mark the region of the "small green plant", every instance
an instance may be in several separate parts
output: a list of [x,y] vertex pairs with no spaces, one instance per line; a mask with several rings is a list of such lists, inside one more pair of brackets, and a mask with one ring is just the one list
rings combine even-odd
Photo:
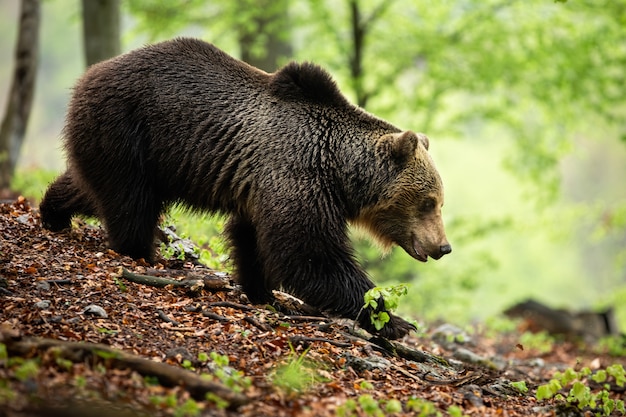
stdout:
[[[536,398],[540,400],[554,398],[558,401],[564,401],[582,410],[588,408],[594,411],[596,416],[608,416],[614,413],[626,414],[626,410],[623,400],[611,398],[609,381],[611,378],[618,387],[626,386],[626,373],[622,365],[616,364],[608,367],[604,370],[599,370],[594,374],[586,367],[578,371],[569,368],[563,372],[557,372],[551,380],[546,384],[539,386],[536,393]],[[602,389],[591,391],[590,381],[602,385]],[[561,393],[568,389],[566,397]]]
[[337,417],[350,417],[357,416],[357,407],[358,409],[357,402],[353,399],[347,399],[344,403],[338,406],[336,410]]
[[181,365],[184,369],[191,370],[195,370],[191,361],[187,359],[184,359]]
[[402,405],[400,401],[396,399],[390,399],[385,403],[384,408],[384,410],[386,414],[386,415],[395,413],[399,413],[402,412]]
[[199,416],[203,410],[202,406],[192,399],[186,399],[183,403],[179,404],[179,399],[175,393],[171,393],[167,395],[154,395],[149,398],[150,403],[162,410],[171,410],[170,414],[176,417],[192,417]]
[[[337,407],[336,413],[338,417],[354,417],[362,415],[378,417],[400,414],[404,411],[411,411],[413,415],[420,417],[440,417],[442,414],[437,409],[436,405],[429,401],[414,397],[409,398],[403,410],[403,404],[397,399],[376,399],[369,393],[364,393],[356,399],[348,399],[342,404]],[[448,411],[452,417],[464,417],[462,411],[459,407],[451,406]],[[374,390],[373,384],[368,381],[362,381],[358,388],[362,390]]]
[[[181,260],[185,260],[185,255],[184,250],[180,250],[173,245],[170,237],[170,242],[167,243],[161,242],[159,246],[160,253],[163,258],[167,260],[177,259]],[[181,257],[182,254],[182,259]]]
[[528,388],[525,381],[519,381],[515,382],[510,382],[510,385],[522,394],[526,394],[528,392]]
[[35,377],[39,372],[39,365],[38,360],[34,359],[30,359],[22,362],[19,366],[15,371],[15,377],[19,380],[23,382],[27,380]]
[[243,372],[235,370],[229,367],[229,358],[225,355],[221,355],[216,352],[212,352],[208,355],[213,362],[215,369],[213,375],[221,382],[235,392],[241,392],[250,387],[252,383],[250,378],[244,376]]
[[187,399],[184,403],[180,405],[175,408],[173,413],[174,417],[194,417],[200,415],[202,409],[195,400],[191,399]]
[[0,380],[0,405],[4,404],[11,401],[16,398],[17,394],[16,393],[9,385],[9,381],[7,380]]
[[116,330],[109,329],[102,327],[97,329],[98,332],[103,334],[114,335],[118,333],[120,331]]
[[118,289],[122,292],[127,292],[127,288],[125,284],[119,277],[116,276],[112,279],[114,279],[114,283],[118,286]]
[[221,410],[226,409],[229,405],[228,401],[225,400],[214,393],[210,392],[205,395],[205,399],[210,402],[214,403],[217,408]]
[[295,392],[300,393],[305,392],[317,383],[323,380],[318,371],[321,365],[307,358],[308,349],[300,354],[296,353],[294,348],[290,345],[291,352],[287,361],[279,366],[277,368],[271,377],[273,384],[287,392],[291,393]]
[[70,360],[60,357],[56,357],[55,359],[55,363],[61,368],[67,371],[71,369],[73,365],[73,362]]
[[339,406],[337,408],[336,412],[338,417],[354,417],[360,415],[364,415],[377,417],[381,417],[391,415],[402,412],[402,405],[400,401],[395,399],[383,400],[378,400],[369,394],[363,394],[358,397],[357,400],[349,399]]
[[7,361],[8,357],[8,354],[7,349],[5,344],[0,343],[0,362],[4,362]]
[[74,379],[74,384],[77,388],[82,389],[86,387],[87,383],[87,382],[86,378],[82,375],[77,375]]
[[106,360],[111,359],[115,359],[119,356],[117,352],[112,351],[108,351],[97,349],[93,349],[93,354],[101,358]]
[[[199,249],[198,250],[199,261],[210,268],[218,270],[229,271],[227,243],[222,236],[222,232],[226,221],[226,217],[204,214],[192,213],[184,208],[179,206],[174,206],[168,210],[165,224],[175,224],[179,235],[186,237],[195,243]],[[169,256],[173,256],[174,251],[170,252],[166,249]]]
[[554,337],[544,331],[536,333],[528,332],[524,332],[520,337],[519,342],[525,349],[530,350],[534,350],[541,354],[547,353],[553,350],[555,341]]
[[[399,304],[400,298],[407,295],[408,291],[408,287],[404,284],[399,284],[399,285],[384,287],[376,287],[367,291],[364,296],[364,304],[363,309],[370,309],[370,316],[371,322],[377,330],[381,330],[390,319],[388,312],[392,312],[396,310]],[[381,297],[384,301],[384,311],[378,311]]]
[[617,357],[621,357],[626,356],[626,338],[621,335],[617,336],[608,336],[600,339],[597,345],[596,350],[601,353],[605,352],[612,356]]
[[437,408],[435,404],[427,400],[426,400],[412,396],[407,402],[406,406],[409,411],[413,411],[415,416],[420,417],[440,417],[442,414]]
[[450,416],[451,417],[463,417],[467,416],[463,413],[463,411],[460,407],[455,405],[451,405],[448,409],[447,411]]
[[374,388],[374,386],[370,381],[364,380],[359,384],[359,388],[362,390],[373,390]]
[[174,408],[177,403],[177,399],[176,394],[172,393],[164,397],[160,395],[151,396],[149,400],[154,405],[160,408]]
[[364,394],[358,397],[358,403],[361,408],[366,415],[370,416],[383,417],[384,415],[380,405],[379,401],[375,399],[369,394]]
[[156,376],[155,376],[148,375],[143,377],[144,383],[148,386],[156,386],[160,385],[159,380]]

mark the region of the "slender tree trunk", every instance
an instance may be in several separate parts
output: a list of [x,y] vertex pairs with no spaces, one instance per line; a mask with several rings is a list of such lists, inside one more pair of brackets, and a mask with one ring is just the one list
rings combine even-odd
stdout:
[[15,52],[15,67],[5,114],[0,127],[0,189],[9,189],[24,139],[33,99],[38,61],[40,14],[40,0],[22,0],[19,21],[19,30]]
[[357,0],[350,0],[350,9],[352,33],[352,44],[353,42],[352,54],[350,57],[350,70],[353,87],[355,92],[358,106],[365,107],[367,102],[368,96],[363,87],[363,68],[362,64],[363,58],[363,52],[365,45],[365,37],[367,28],[363,24],[359,4]]
[[121,49],[120,42],[120,0],[82,0],[83,30],[84,47],[86,63],[87,67],[93,64],[110,58],[119,54]]
[[366,39],[372,25],[384,14],[388,7],[392,4],[392,0],[381,0],[368,16],[363,16],[359,0],[349,0],[351,25],[352,31],[352,45],[351,52],[349,56],[349,62],[352,84],[354,90],[356,95],[357,103],[360,107],[365,107],[369,98],[373,95],[373,91],[367,91],[363,83],[364,74],[363,65],[363,57],[366,45]]
[[[288,9],[289,0],[257,0],[254,7],[261,12],[252,17],[253,21],[238,28],[239,34],[239,43],[241,50],[241,59],[249,64],[271,73],[276,70],[280,64],[280,58],[291,56],[292,50],[289,42]],[[239,0],[238,8],[250,8],[250,0]],[[260,2],[263,7],[258,7]]]

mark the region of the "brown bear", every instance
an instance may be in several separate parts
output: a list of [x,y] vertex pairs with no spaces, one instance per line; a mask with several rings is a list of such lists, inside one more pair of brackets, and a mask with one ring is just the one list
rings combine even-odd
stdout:
[[[443,189],[441,179],[428,153],[428,139],[424,135],[401,130],[349,103],[324,69],[310,63],[291,63],[271,75],[235,59],[212,45],[199,40],[182,38],[147,46],[90,67],[75,87],[68,111],[64,133],[69,168],[48,189],[40,206],[43,226],[54,231],[70,227],[72,215],[96,216],[103,222],[111,249],[138,258],[153,260],[155,232],[159,216],[170,204],[182,204],[196,210],[225,213],[230,216],[225,232],[231,245],[236,277],[252,303],[271,302],[273,289],[281,289],[330,314],[357,320],[364,329],[375,332],[367,311],[362,312],[363,296],[374,285],[355,260],[347,229],[348,221],[365,227],[386,246],[397,244],[417,260],[437,259],[451,251],[442,222]],[[380,333],[383,337],[400,338],[415,327],[393,315]]]

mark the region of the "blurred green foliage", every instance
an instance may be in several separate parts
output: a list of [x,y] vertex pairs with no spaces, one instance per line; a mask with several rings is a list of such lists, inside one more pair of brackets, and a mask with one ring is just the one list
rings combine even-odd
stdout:
[[[329,69],[349,98],[364,102],[368,110],[404,128],[425,132],[431,137],[431,151],[446,185],[445,221],[454,252],[439,261],[421,265],[397,248],[383,258],[375,247],[355,232],[357,254],[379,286],[410,282],[409,300],[401,304],[400,313],[461,323],[491,315],[529,295],[555,306],[597,307],[614,303],[623,328],[626,324],[626,191],[623,185],[626,169],[624,80],[626,76],[626,7],[623,2],[527,0],[468,0],[421,2],[416,0],[266,1],[239,0],[234,2],[131,0],[124,2],[124,44],[129,48],[179,35],[199,36],[236,56],[242,56],[241,32],[259,31],[251,48],[256,56],[266,53],[267,31],[292,44],[292,54],[281,59],[311,60]],[[61,102],[77,75],[68,69],[67,34],[76,23],[75,9],[66,7],[67,0],[44,2],[43,69],[47,82],[39,84],[40,94],[48,98],[35,118],[50,128],[48,113],[55,115],[59,132]],[[201,246],[214,248],[220,263],[225,250],[214,239],[225,220],[174,209],[169,219],[178,226],[178,233],[196,240]],[[30,174],[31,170],[15,179],[15,188],[36,199],[43,192],[35,184],[48,181],[48,174]],[[260,24],[269,16],[281,15],[288,20],[277,27]],[[52,85],[63,83],[63,94],[52,94]],[[25,153],[37,154],[39,148],[30,144]],[[285,8],[282,15],[275,8]]]

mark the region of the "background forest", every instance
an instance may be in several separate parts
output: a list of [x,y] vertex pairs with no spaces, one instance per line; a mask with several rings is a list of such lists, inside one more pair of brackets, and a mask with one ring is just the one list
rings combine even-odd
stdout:
[[[410,283],[409,297],[401,306],[403,313],[423,320],[441,319],[456,323],[488,319],[511,304],[532,297],[555,307],[592,308],[614,305],[623,330],[626,326],[626,175],[626,5],[623,1],[467,0],[429,2],[413,0],[300,0],[176,1],[130,0],[121,2],[121,35],[123,52],[150,42],[182,35],[197,36],[269,72],[290,60],[313,61],[329,70],[350,100],[403,128],[427,133],[431,140],[431,151],[446,186],[444,216],[453,253],[442,260],[419,264],[398,248],[382,260],[379,251],[356,232],[360,257],[378,285],[402,282]],[[64,168],[60,137],[65,110],[72,85],[84,70],[80,5],[78,0],[44,0],[41,13],[40,60],[34,105],[13,188],[38,201],[48,181]],[[1,1],[0,10],[0,115],[5,111],[4,103],[11,79],[19,2]],[[212,241],[221,220],[173,212],[172,219],[182,233],[201,243]]]

